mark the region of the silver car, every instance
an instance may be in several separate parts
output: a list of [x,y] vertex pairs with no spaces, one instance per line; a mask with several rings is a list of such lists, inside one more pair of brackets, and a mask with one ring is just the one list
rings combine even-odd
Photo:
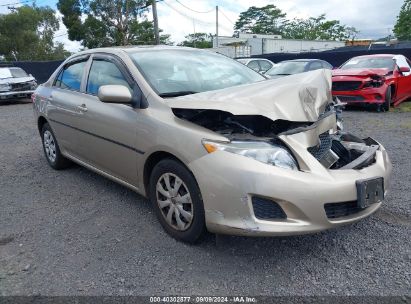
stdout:
[[391,164],[385,148],[372,138],[362,138],[341,131],[337,126],[336,108],[331,95],[331,71],[320,70],[267,81],[263,76],[232,59],[208,51],[174,47],[125,47],[88,50],[72,56],[59,67],[45,84],[39,86],[34,95],[34,110],[47,161],[55,169],[65,168],[73,161],[130,188],[149,198],[161,224],[170,235],[182,241],[196,242],[206,230],[215,233],[260,236],[288,235],[310,233],[354,222],[370,215],[380,207],[387,191],[391,172]]

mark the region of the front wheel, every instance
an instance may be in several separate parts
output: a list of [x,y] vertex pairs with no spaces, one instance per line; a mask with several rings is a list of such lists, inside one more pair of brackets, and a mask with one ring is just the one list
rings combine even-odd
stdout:
[[205,231],[205,220],[203,204],[199,188],[192,173],[181,163],[173,159],[164,159],[155,166],[150,177],[150,200],[153,205],[157,216],[162,226],[170,235],[178,240],[190,243],[198,241]]
[[388,87],[388,88],[385,95],[385,100],[383,104],[382,105],[382,110],[386,112],[389,112],[390,110],[390,106],[392,102],[392,91],[391,87]]

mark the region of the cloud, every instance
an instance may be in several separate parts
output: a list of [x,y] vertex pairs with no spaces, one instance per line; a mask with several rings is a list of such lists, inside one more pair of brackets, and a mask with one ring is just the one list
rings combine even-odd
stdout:
[[[202,11],[207,11],[213,9],[217,3],[221,12],[219,20],[219,35],[232,35],[233,31],[233,26],[232,22],[236,21],[240,12],[245,11],[251,5],[259,7],[269,4],[274,4],[286,13],[288,18],[305,18],[322,14],[326,14],[327,18],[339,20],[344,24],[355,27],[361,31],[359,37],[366,38],[378,38],[386,36],[393,27],[402,4],[404,0],[393,0],[389,1],[383,0],[344,0],[344,3],[340,0],[312,0],[308,1],[304,0],[253,0],[252,2],[248,0],[198,0],[194,1],[184,0],[178,0],[185,5],[193,10]],[[194,32],[194,24],[196,32],[206,32],[215,34],[215,12],[204,14],[196,13],[187,9],[175,0],[165,0],[158,3],[159,19],[159,24],[165,33],[171,34],[174,41],[178,42],[184,40],[184,36]]]
[[82,47],[79,41],[72,41],[68,39],[68,35],[67,31],[68,31],[62,21],[62,16],[63,16],[57,9],[55,14],[59,21],[59,29],[55,34],[54,42],[60,42],[64,44],[64,48],[69,51],[73,53],[78,52]]
[[[305,18],[325,13],[328,19],[340,20],[342,24],[356,27],[360,31],[359,38],[378,38],[386,36],[393,28],[403,0],[393,0],[389,1],[383,0],[344,0],[344,3],[340,0],[255,0],[251,1],[246,0],[164,0],[158,2],[159,27],[167,34],[171,34],[171,40],[177,43],[183,41],[185,36],[194,32],[203,32],[215,34],[216,28],[215,21],[215,6],[219,5],[219,34],[229,36],[233,34],[233,23],[238,19],[239,13],[246,10],[251,5],[259,7],[269,4],[274,4],[286,13],[288,18]],[[67,30],[61,21],[61,16],[56,9],[56,13],[60,20],[60,29],[55,36],[61,35],[54,40],[63,42],[67,50],[75,52],[82,48],[79,42],[69,40],[66,34]],[[51,0],[41,0],[40,5],[49,5],[55,9],[55,3]],[[0,13],[9,13],[7,6],[0,6]],[[17,2],[12,0],[0,0],[0,5]],[[151,11],[147,16],[151,21],[152,17]],[[207,13],[197,13],[192,10]]]

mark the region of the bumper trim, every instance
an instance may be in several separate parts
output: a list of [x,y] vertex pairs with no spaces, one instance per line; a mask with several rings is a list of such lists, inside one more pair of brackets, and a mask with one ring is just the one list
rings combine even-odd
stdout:
[[33,94],[34,92],[34,90],[29,90],[25,91],[14,91],[0,92],[0,97],[12,97],[20,95],[24,95]]

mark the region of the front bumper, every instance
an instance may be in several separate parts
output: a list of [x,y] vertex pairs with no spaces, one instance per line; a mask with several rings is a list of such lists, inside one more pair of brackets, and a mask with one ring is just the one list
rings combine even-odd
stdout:
[[339,98],[341,102],[346,103],[350,105],[361,104],[381,104],[385,102],[385,97],[387,86],[383,85],[382,87],[378,88],[369,88],[350,91],[332,91],[332,95]]
[[[189,166],[198,182],[201,191],[204,204],[206,224],[209,231],[215,233],[238,235],[268,236],[304,234],[316,232],[354,222],[370,215],[380,207],[381,203],[373,204],[367,208],[351,215],[335,219],[328,219],[323,205],[330,203],[357,201],[356,180],[378,177],[384,177],[384,189],[388,189],[392,168],[388,155],[381,145],[375,156],[375,163],[361,170],[329,170],[316,164],[305,171],[294,171],[271,166],[246,157],[222,151],[218,151],[207,155],[193,162]],[[276,202],[287,215],[287,219],[271,220],[263,220],[256,218],[253,210],[252,201],[253,196],[263,197]]]
[[34,90],[26,90],[24,91],[16,91],[0,92],[0,100],[12,99],[21,98],[29,98],[34,92]]

